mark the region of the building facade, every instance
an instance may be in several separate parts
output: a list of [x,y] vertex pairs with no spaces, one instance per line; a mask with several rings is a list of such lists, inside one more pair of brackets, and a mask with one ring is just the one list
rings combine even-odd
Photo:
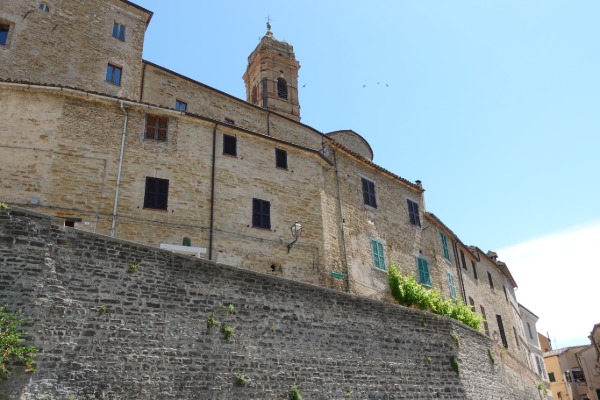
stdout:
[[[351,129],[326,133],[301,123],[297,81],[300,66],[291,45],[276,39],[270,27],[250,56],[244,75],[246,102],[141,58],[145,33],[153,13],[127,0],[57,1],[4,0],[0,6],[0,200],[62,218],[74,228],[146,244],[173,248],[185,244],[209,260],[382,300],[390,300],[387,271],[393,262],[404,274],[414,274],[424,286],[438,288],[451,297],[463,300],[486,318],[484,330],[516,365],[534,370],[515,292],[517,285],[507,267],[496,255],[465,244],[436,216],[425,209],[423,184],[409,181],[373,163],[373,151],[366,140]],[[297,221],[302,226],[300,237],[294,237],[289,230]]]

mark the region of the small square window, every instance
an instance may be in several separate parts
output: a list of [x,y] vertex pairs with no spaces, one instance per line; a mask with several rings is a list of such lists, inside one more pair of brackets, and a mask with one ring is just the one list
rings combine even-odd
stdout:
[[271,228],[270,219],[270,202],[264,200],[253,198],[253,205],[252,226],[258,228],[269,229]]
[[113,37],[121,41],[125,41],[125,39],[126,27],[118,22],[114,22],[112,36]]
[[167,210],[168,199],[169,179],[163,179],[150,177],[146,177],[146,181],[144,201],[144,208],[163,210]]
[[224,122],[227,124],[231,125],[235,125],[235,121],[232,119],[228,118],[224,118]]
[[106,81],[110,82],[116,85],[120,85],[121,83],[122,72],[122,68],[109,63],[107,67],[106,76]]
[[47,13],[51,12],[50,11],[50,7],[47,4],[42,2],[38,5],[38,9],[43,11]]
[[0,24],[0,46],[3,46],[7,45],[8,41],[8,37],[10,29],[10,26],[5,24]]
[[432,286],[432,284],[427,260],[421,258],[417,258],[417,259],[419,278],[420,283],[426,286]]
[[183,101],[179,100],[176,100],[175,110],[176,108],[176,110],[184,112],[187,111],[187,103]]
[[373,262],[374,267],[381,270],[386,271],[385,259],[384,252],[383,244],[376,240],[371,240],[371,247]]
[[232,136],[224,134],[223,137],[223,154],[233,156],[237,156],[237,138],[234,136]]
[[549,372],[548,375],[549,381],[552,382],[556,382],[555,375],[553,372]]
[[420,227],[421,225],[420,223],[419,208],[417,203],[408,199],[407,200],[409,214],[410,224],[416,227]]
[[151,115],[147,115],[146,120],[145,139],[151,139],[161,141],[167,141],[168,123],[168,118],[163,116]]
[[364,178],[361,178],[362,182],[363,203],[373,208],[377,208],[377,204],[376,199],[374,182]]
[[287,152],[284,150],[279,149],[275,149],[276,163],[276,167],[278,168],[287,169],[288,167],[287,156]]

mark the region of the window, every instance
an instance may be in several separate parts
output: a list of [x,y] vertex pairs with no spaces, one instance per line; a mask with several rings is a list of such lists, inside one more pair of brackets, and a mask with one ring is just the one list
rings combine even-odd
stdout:
[[460,252],[461,258],[463,269],[467,270],[466,262],[465,260],[465,256],[463,251],[461,248]]
[[504,295],[505,294],[506,301],[508,301],[508,297],[506,288],[503,284]]
[[375,192],[374,182],[364,178],[360,178],[362,179],[362,184],[363,202],[364,204],[374,208],[378,208],[377,207]]
[[414,226],[419,227],[421,226],[420,221],[418,204],[417,203],[407,199],[410,223]]
[[288,95],[287,82],[282,78],[278,78],[277,81],[277,85],[278,97],[284,99],[288,99]]
[[494,289],[493,280],[491,275],[489,271],[487,272],[490,288],[493,289]]
[[232,119],[226,117],[225,119],[224,117],[224,122],[227,124],[231,125],[235,125],[235,121]]
[[373,262],[374,267],[381,270],[385,271],[386,269],[384,251],[383,244],[375,240],[371,240],[371,246]]
[[453,299],[457,297],[456,288],[455,282],[453,276],[449,271],[447,274],[449,287],[450,295]]
[[418,271],[419,275],[419,280],[421,284],[428,286],[432,286],[427,260],[421,258],[417,258]]
[[483,322],[484,328],[484,330],[487,336],[489,336],[489,327],[486,316],[485,309],[483,305],[480,305],[480,308],[481,314],[484,320]]
[[176,100],[175,110],[176,108],[176,110],[184,112],[187,111],[187,103],[183,101],[179,100]]
[[169,181],[168,179],[162,179],[158,178],[146,177],[146,183],[144,201],[144,208],[163,210],[167,210]]
[[8,41],[8,37],[10,28],[10,26],[5,24],[0,24],[0,45],[3,46],[7,45]]
[[477,280],[478,280],[478,278],[475,262],[471,260],[472,267],[473,271],[474,279]]
[[255,104],[258,102],[257,86],[255,86],[252,88],[251,97],[251,101],[254,105]]
[[546,379],[546,373],[543,359],[538,355],[536,353],[535,357],[538,373],[543,379]]
[[527,322],[527,327],[530,338],[533,339],[533,337],[531,327],[529,322]]
[[271,228],[270,219],[270,202],[264,200],[253,198],[253,207],[252,222],[252,226],[258,228],[269,229]]
[[146,120],[145,139],[151,139],[161,141],[167,141],[168,122],[168,118],[166,117],[154,115],[147,115]]
[[106,81],[107,81],[116,85],[121,85],[122,68],[109,63],[107,67],[106,76]]
[[42,2],[42,3],[39,4],[38,9],[43,11],[47,13],[50,11],[50,7],[46,4]]
[[572,370],[572,380],[575,382],[586,382],[584,374],[581,370]]
[[232,136],[224,134],[223,137],[223,154],[233,156],[237,156],[237,138],[234,136]]
[[475,312],[476,308],[475,307],[475,303],[473,298],[472,297],[468,297],[469,301],[470,307],[473,312]]
[[503,345],[506,348],[508,348],[508,344],[505,332],[503,325],[502,319],[500,315],[496,315],[499,331]]
[[447,238],[445,234],[442,232],[440,232],[440,234],[442,245],[444,258],[448,261],[450,261],[450,255],[448,246],[447,242]]
[[516,344],[517,344],[517,348],[520,348],[519,341],[519,336],[518,336],[516,328],[513,325],[513,330],[515,338]]
[[286,169],[288,168],[287,157],[287,153],[285,150],[279,149],[275,149],[276,166],[277,168]]
[[553,372],[549,372],[551,373],[548,373],[548,377],[550,382],[556,382],[555,376]]
[[112,38],[113,37],[121,41],[125,41],[125,35],[126,27],[118,22],[114,22],[112,34]]

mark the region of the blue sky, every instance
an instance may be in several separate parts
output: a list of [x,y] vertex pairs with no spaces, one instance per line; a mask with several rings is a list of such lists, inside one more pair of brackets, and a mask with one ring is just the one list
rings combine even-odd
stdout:
[[[599,194],[600,149],[600,52],[598,47],[600,2],[588,0],[569,2],[547,0],[465,1],[380,1],[330,0],[326,1],[222,0],[218,2],[137,0],[138,4],[155,12],[147,32],[144,58],[240,98],[246,98],[242,78],[248,57],[265,31],[266,16],[270,16],[274,37],[292,44],[301,66],[299,79],[302,122],[324,132],[352,128],[371,143],[376,163],[412,181],[419,179],[424,183],[427,208],[454,230],[465,243],[496,251],[511,269],[520,288],[516,296],[540,318],[540,330],[556,337],[558,345],[582,344],[600,315],[592,305],[599,292],[592,287],[585,290],[575,281],[567,288],[563,275],[600,278],[595,271],[593,251],[600,243],[600,229],[589,228],[600,224]],[[576,324],[558,319],[554,306],[575,302],[584,305]],[[564,238],[561,254],[557,254],[556,236]],[[591,246],[584,249],[576,245],[581,237]],[[534,250],[541,256],[530,259]]]

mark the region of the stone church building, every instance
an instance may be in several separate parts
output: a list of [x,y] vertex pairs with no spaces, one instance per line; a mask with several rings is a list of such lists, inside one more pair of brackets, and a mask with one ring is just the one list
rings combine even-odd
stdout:
[[65,219],[66,226],[152,246],[176,249],[189,246],[190,252],[216,262],[382,300],[389,300],[387,271],[392,262],[407,274],[414,274],[423,285],[437,287],[449,296],[462,299],[486,318],[485,333],[507,349],[516,362],[532,369],[515,294],[517,285],[506,265],[493,254],[465,244],[439,217],[425,209],[423,187],[375,164],[371,145],[351,129],[324,133],[301,122],[298,82],[299,63],[291,45],[276,38],[270,27],[250,55],[244,75],[246,99],[242,100],[141,58],[145,32],[153,13],[127,0],[45,0],[3,0],[0,4],[0,201]]

